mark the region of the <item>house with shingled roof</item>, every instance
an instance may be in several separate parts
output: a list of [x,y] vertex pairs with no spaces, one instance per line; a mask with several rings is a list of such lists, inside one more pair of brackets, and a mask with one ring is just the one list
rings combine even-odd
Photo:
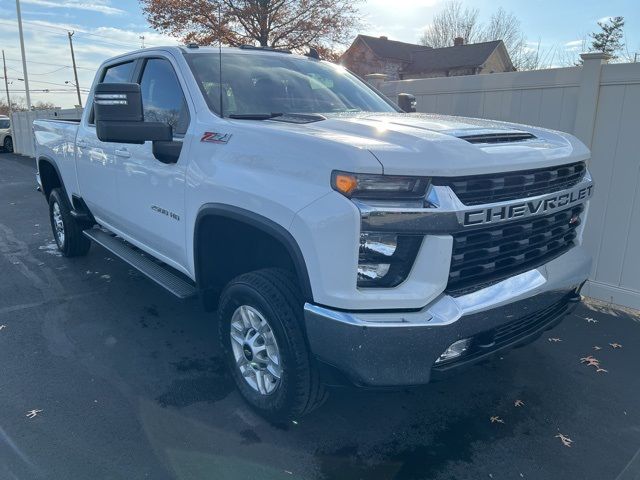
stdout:
[[454,46],[442,48],[433,48],[420,45],[390,40],[386,37],[373,37],[359,34],[352,44],[340,58],[340,63],[362,77],[372,74],[384,74],[388,80],[396,80],[483,74],[515,71],[507,50],[504,44],[501,40],[471,44],[465,44],[462,38],[456,38]]

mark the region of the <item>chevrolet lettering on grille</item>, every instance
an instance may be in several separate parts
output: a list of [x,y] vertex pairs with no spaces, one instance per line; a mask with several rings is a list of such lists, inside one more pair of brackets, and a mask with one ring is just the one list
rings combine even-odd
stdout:
[[462,225],[466,227],[483,225],[496,223],[509,220],[528,217],[541,214],[549,213],[586,200],[592,196],[593,184],[589,185],[574,189],[570,191],[533,198],[533,199],[510,204],[485,208],[464,211],[460,212]]

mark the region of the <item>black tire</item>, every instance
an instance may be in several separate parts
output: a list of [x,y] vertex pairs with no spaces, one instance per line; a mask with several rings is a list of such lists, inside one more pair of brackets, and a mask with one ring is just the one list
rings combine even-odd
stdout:
[[4,147],[5,152],[9,153],[13,153],[13,145],[12,138],[10,137],[5,137],[3,144],[3,149]]
[[[320,406],[327,399],[327,394],[320,380],[318,372],[309,350],[303,329],[303,300],[293,275],[281,269],[264,269],[241,275],[230,282],[222,293],[218,309],[220,341],[225,356],[237,386],[245,400],[262,415],[272,420],[279,421],[300,417]],[[279,349],[282,369],[282,374],[276,389],[269,394],[262,394],[253,389],[243,377],[235,360],[230,337],[231,322],[234,312],[242,305],[247,305],[259,311],[271,328]]]
[[[65,257],[72,257],[83,256],[87,254],[91,246],[91,242],[82,232],[86,226],[81,225],[71,214],[69,203],[65,195],[60,188],[56,188],[51,191],[49,198],[49,211],[50,221],[54,238],[59,249]],[[54,212],[58,206],[60,212],[63,226],[63,235],[60,236],[54,216]]]

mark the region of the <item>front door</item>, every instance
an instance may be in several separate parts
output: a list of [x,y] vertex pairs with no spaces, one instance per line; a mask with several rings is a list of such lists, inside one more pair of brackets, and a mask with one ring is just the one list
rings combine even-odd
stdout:
[[[114,154],[116,158],[120,208],[118,224],[123,233],[140,247],[179,270],[186,271],[185,224],[185,182],[188,142],[184,142],[180,157],[173,163],[163,163],[154,156],[152,141],[142,145],[126,144],[115,144]],[[138,78],[133,80],[140,83],[145,121],[166,122],[172,124],[175,141],[183,142],[190,120],[189,111],[180,81],[170,61],[165,58],[154,57],[143,60]]]

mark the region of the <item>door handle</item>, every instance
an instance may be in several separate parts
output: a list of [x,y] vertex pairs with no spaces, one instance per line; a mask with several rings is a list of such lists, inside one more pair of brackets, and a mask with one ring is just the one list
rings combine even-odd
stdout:
[[129,158],[131,156],[130,152],[126,149],[116,149],[115,151],[115,155],[119,157],[125,158]]
[[76,142],[76,146],[82,148],[88,147],[86,146],[88,145],[87,142],[85,140],[79,140]]

